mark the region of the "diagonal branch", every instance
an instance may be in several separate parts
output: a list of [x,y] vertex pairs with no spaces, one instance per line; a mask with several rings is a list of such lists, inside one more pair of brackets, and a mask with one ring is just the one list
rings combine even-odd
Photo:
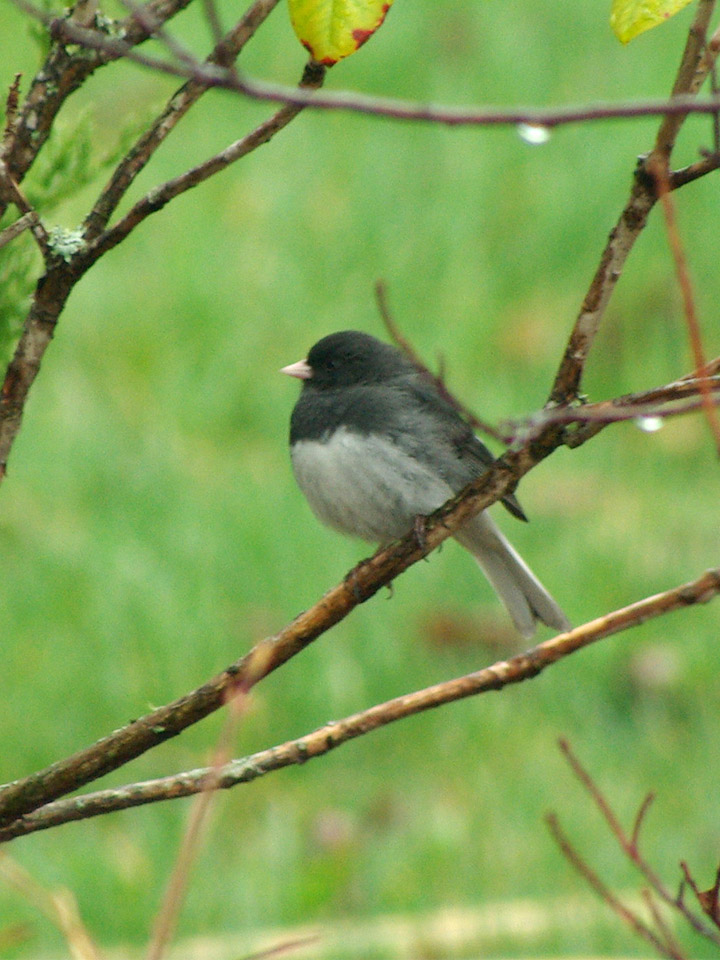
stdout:
[[716,945],[720,945],[720,937],[687,907],[680,898],[671,893],[655,870],[641,853],[638,844],[639,824],[647,808],[647,799],[641,807],[636,819],[632,834],[628,836],[609,802],[591,776],[578,759],[566,740],[560,740],[560,747],[578,780],[587,792],[614,836],[623,852],[639,871],[652,889],[661,900],[669,906],[680,911],[688,923],[701,935],[710,940]]
[[[170,98],[165,108],[148,129],[120,162],[84,223],[85,236],[88,241],[94,240],[106,226],[110,217],[134,180],[145,167],[156,151],[190,109],[209,88],[198,79],[190,79]],[[219,40],[205,62],[228,68],[232,65],[239,54],[280,0],[255,0],[232,30]]]
[[451,702],[501,689],[506,686],[532,679],[548,666],[593,643],[651,619],[694,604],[707,602],[720,594],[720,568],[707,572],[694,581],[645,599],[615,611],[542,643],[528,651],[470,674],[392,699],[338,721],[334,721],[302,737],[218,767],[211,767],[50,803],[0,829],[0,841],[74,821],[140,805],[188,796],[210,790],[231,788],[290,765],[300,764],[323,755],[349,741],[386,725]]
[[[302,111],[303,107],[292,103],[283,107],[252,131],[209,159],[178,176],[153,189],[139,201],[114,225],[100,235],[94,243],[90,244],[86,253],[88,266],[127,237],[131,231],[153,213],[157,212],[178,195],[198,185],[267,142],[288,124]],[[305,67],[299,87],[313,89],[322,85],[327,69],[311,60]]]
[[[48,248],[49,240],[45,227],[36,211],[29,202],[12,176],[5,161],[0,158],[0,201],[4,200],[7,204],[14,204],[21,215],[25,218],[43,257],[47,258],[49,252]],[[17,228],[17,222],[7,229]]]
[[[248,689],[300,652],[310,643],[348,615],[352,610],[429,553],[473,516],[514,489],[521,477],[568,440],[562,424],[550,422],[526,438],[523,445],[508,452],[462,492],[429,517],[420,543],[414,531],[357,565],[344,580],[277,634],[262,641],[246,655],[198,689],[126,726],[81,751],[21,780],[0,789],[0,824],[11,821],[106,774],[181,732],[223,706],[229,696],[240,687]],[[692,382],[684,377],[678,383],[692,390]],[[595,424],[588,424],[596,433],[601,428]]]
[[[6,132],[7,148],[3,156],[15,182],[20,184],[48,139],[57,116],[70,95],[80,88],[97,68],[125,54],[119,50],[114,49],[107,33],[85,30],[104,39],[104,44],[91,56],[85,48],[70,52],[62,42],[54,43],[41,68],[35,75],[22,106]],[[107,26],[123,36],[123,51],[145,42],[149,36],[147,30],[131,16],[127,20]],[[156,22],[166,22],[193,0],[151,0],[147,7]],[[12,0],[24,11],[47,25],[50,15],[25,0]],[[6,207],[0,200],[0,218]],[[76,29],[87,29],[75,23]]]
[[652,946],[660,956],[675,960],[688,960],[683,954],[676,951],[674,943],[669,944],[663,940],[634,912],[621,901],[582,857],[572,844],[560,825],[557,817],[553,814],[548,814],[545,819],[552,835],[564,856],[580,875],[584,877],[590,886],[607,905],[637,934]]
[[[570,336],[548,400],[549,407],[578,401],[586,361],[613,291],[636,240],[646,225],[649,214],[658,198],[656,180],[653,171],[659,162],[667,169],[677,135],[687,115],[669,110],[660,125],[653,150],[637,167],[630,197],[610,234],[597,269]],[[673,87],[671,103],[694,98],[713,67],[718,54],[718,45],[706,46],[706,35],[715,0],[700,0]],[[686,179],[674,182],[670,178],[669,183],[675,187],[690,181]]]
[[298,653],[412,565],[424,557],[473,516],[515,488],[520,478],[562,443],[562,429],[550,425],[543,435],[494,463],[484,474],[427,519],[423,536],[419,539],[414,531],[357,565],[344,580],[277,634],[262,641],[246,655],[196,690],[105,737],[91,746],[40,771],[0,789],[0,824],[5,823],[106,774],[177,734],[221,707],[238,686],[248,689]]

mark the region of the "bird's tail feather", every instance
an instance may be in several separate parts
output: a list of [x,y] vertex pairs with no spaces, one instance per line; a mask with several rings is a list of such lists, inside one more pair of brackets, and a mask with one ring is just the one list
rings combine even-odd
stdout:
[[505,605],[518,631],[527,639],[533,636],[538,620],[557,630],[564,631],[570,629],[570,623],[562,610],[489,516],[484,511],[455,534],[455,538],[473,554],[496,592]]

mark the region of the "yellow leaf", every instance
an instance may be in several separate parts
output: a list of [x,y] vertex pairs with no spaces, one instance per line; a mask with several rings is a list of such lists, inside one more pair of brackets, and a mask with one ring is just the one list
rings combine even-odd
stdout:
[[297,37],[317,62],[327,65],[331,65],[355,52],[381,25],[393,0],[288,0],[291,22]]
[[626,43],[641,33],[655,27],[669,19],[686,6],[692,0],[613,0],[610,19],[610,24],[616,36],[622,43]]

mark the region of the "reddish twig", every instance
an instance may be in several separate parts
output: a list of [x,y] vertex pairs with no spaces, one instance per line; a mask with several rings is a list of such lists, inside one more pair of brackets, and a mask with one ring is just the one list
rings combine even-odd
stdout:
[[[650,172],[660,159],[667,169],[677,135],[687,115],[668,109],[658,130],[653,151],[637,168],[630,197],[610,234],[598,266],[571,333],[548,400],[549,407],[574,403],[578,400],[586,361],[612,294],[635,242],[645,226],[649,215],[657,199],[655,179]],[[706,35],[715,0],[700,0],[674,82],[671,102],[695,101],[697,93],[712,68],[718,53],[717,46],[706,45]]]
[[638,850],[639,837],[640,831],[646,816],[655,798],[653,793],[648,793],[642,802],[639,808],[634,821],[630,839],[630,847],[634,850]]
[[701,935],[720,946],[720,937],[703,923],[684,903],[681,897],[673,895],[640,852],[638,844],[638,831],[649,805],[648,797],[644,800],[636,817],[632,835],[628,837],[606,798],[587,770],[582,765],[566,740],[562,739],[558,743],[573,772],[591,798],[616,839],[622,851],[640,872],[656,895],[669,906],[679,911],[687,922]]
[[646,889],[642,891],[643,899],[658,932],[658,937],[664,944],[668,954],[674,957],[681,958],[686,957],[686,953],[674,935],[650,889]]
[[[119,221],[99,235],[88,247],[84,255],[85,269],[98,258],[121,242],[141,223],[150,215],[159,211],[171,200],[233,164],[267,142],[294,119],[303,108],[297,105],[291,104],[283,107],[248,134],[205,161],[153,189],[137,202]],[[326,71],[325,67],[310,61],[304,69],[300,84],[304,88],[317,89],[323,84]]]
[[241,717],[245,709],[249,688],[244,684],[228,692],[228,713],[210,766],[190,815],[160,908],[156,916],[147,953],[147,960],[162,960],[175,928],[187,887],[192,864],[199,851],[204,829],[207,824],[211,806],[215,796],[223,767],[229,762],[231,745]]
[[381,318],[392,340],[405,354],[412,363],[434,386],[440,395],[474,428],[504,443],[504,439],[499,430],[495,428],[487,422],[480,419],[447,388],[443,373],[436,376],[422,360],[410,342],[402,333],[394,319],[389,307],[386,284],[383,280],[377,280],[375,286],[376,301]]
[[648,942],[661,956],[671,958],[671,960],[686,960],[684,955],[676,952],[666,943],[657,936],[653,930],[622,902],[591,868],[574,847],[560,826],[558,819],[554,814],[548,814],[545,819],[553,837],[567,860],[606,904],[638,935]]
[[[699,319],[697,315],[694,293],[684,249],[679,233],[674,203],[671,194],[668,171],[663,160],[656,158],[650,168],[655,178],[657,193],[660,199],[665,221],[669,244],[672,254],[683,303],[684,311],[696,372],[704,369],[706,365]],[[718,454],[720,455],[720,422],[712,394],[712,388],[708,379],[698,373],[702,408],[713,436]]]

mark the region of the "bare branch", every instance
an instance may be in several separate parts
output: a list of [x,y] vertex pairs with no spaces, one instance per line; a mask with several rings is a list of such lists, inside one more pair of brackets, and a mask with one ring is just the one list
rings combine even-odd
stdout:
[[10,173],[4,160],[0,160],[0,199],[10,204],[14,204],[20,213],[29,219],[29,227],[39,247],[43,257],[47,258],[49,241],[47,232],[37,213],[22,192]]
[[[707,572],[692,582],[634,603],[539,644],[531,650],[467,675],[398,697],[322,727],[303,737],[226,764],[48,803],[34,812],[23,815],[0,830],[0,841],[66,823],[140,805],[192,795],[211,789],[227,789],[290,765],[301,764],[320,756],[357,737],[389,724],[454,701],[502,689],[506,686],[532,679],[548,666],[581,649],[604,638],[689,605],[708,602],[720,593],[720,568]],[[16,783],[0,791],[0,802],[7,808],[7,799]],[[255,654],[259,659],[270,654],[260,646]],[[149,723],[160,711],[156,711],[139,723]],[[88,759],[88,751],[78,756]],[[250,685],[246,674],[246,689]],[[111,748],[116,749],[117,738]]]
[[638,848],[640,831],[650,807],[654,801],[654,793],[648,793],[641,804],[636,815],[633,825],[630,841],[631,848],[637,850]]
[[[121,161],[84,222],[85,237],[89,242],[95,240],[107,224],[110,217],[134,180],[145,167],[155,152],[190,109],[209,88],[198,80],[191,79],[173,95],[162,112]],[[280,0],[256,0],[237,24],[227,35],[216,42],[215,47],[206,62],[228,68]]]
[[663,902],[682,913],[686,921],[701,935],[720,947],[720,936],[702,922],[684,903],[681,898],[672,895],[659,876],[641,854],[636,841],[638,823],[647,808],[647,800],[645,800],[636,818],[632,837],[628,838],[606,797],[576,756],[566,740],[560,740],[560,746],[576,777],[588,793],[615,837],[622,851],[641,873],[652,889]]
[[[578,400],[586,361],[613,291],[636,240],[646,225],[649,214],[657,199],[657,188],[654,171],[659,163],[667,171],[675,139],[686,115],[669,110],[660,126],[652,153],[638,165],[629,199],[608,239],[599,264],[570,336],[548,400],[548,406],[564,405]],[[693,101],[714,64],[718,51],[717,46],[706,46],[705,40],[709,20],[715,0],[701,0],[689,32],[689,36],[674,83],[671,103]],[[690,181],[677,179],[676,185]]]
[[[157,212],[178,195],[194,187],[266,143],[296,117],[303,107],[291,104],[283,107],[254,130],[209,159],[178,176],[153,189],[139,201],[114,225],[99,236],[95,242],[90,244],[86,252],[88,265],[126,238],[131,231],[153,213]],[[326,71],[325,67],[310,61],[305,68],[300,83],[300,87],[317,88],[322,84]]]
[[442,373],[438,375],[434,374],[421,359],[411,344],[400,330],[393,317],[389,307],[386,285],[383,280],[378,280],[375,285],[376,302],[383,322],[391,338],[405,354],[419,371],[431,381],[440,395],[458,411],[472,427],[502,442],[505,439],[498,430],[487,422],[480,419],[452,393],[447,388]]
[[642,891],[643,898],[652,918],[659,935],[664,943],[669,954],[675,957],[681,958],[686,956],[685,952],[675,937],[664,917],[651,889],[646,889]]
[[659,939],[652,929],[621,901],[589,866],[572,844],[562,829],[556,816],[550,813],[546,818],[546,822],[555,840],[566,858],[579,874],[584,877],[590,886],[607,905],[637,934],[649,943],[661,956],[671,958],[671,960],[685,960],[684,955],[674,952],[670,946]]
[[629,103],[603,103],[555,108],[472,108],[430,104],[347,92],[318,94],[237,75],[234,71],[198,61],[192,64],[141,54],[125,41],[80,26],[67,19],[55,18],[25,0],[12,0],[23,10],[46,23],[55,39],[78,44],[103,53],[113,59],[123,57],[151,69],[176,76],[195,80],[205,85],[235,91],[256,99],[319,109],[349,111],[400,120],[429,122],[453,126],[528,125],[552,129],[566,124],[626,118],[630,119],[647,116],[673,116],[684,117],[692,113],[715,115],[720,111],[720,97],[710,97],[700,103],[695,96],[680,94],[669,99],[651,99]]
[[[660,200],[666,224],[666,229],[682,297],[689,337],[696,370],[703,370],[706,365],[700,325],[696,309],[694,293],[683,246],[679,234],[675,212],[675,206],[670,190],[669,178],[665,161],[658,157],[653,157],[651,171],[655,176],[657,192]],[[700,377],[699,386],[703,410],[715,442],[716,448],[720,455],[720,422],[713,401],[711,384],[709,378]]]
[[496,462],[479,478],[427,519],[421,543],[414,531],[357,565],[344,580],[277,634],[262,641],[246,655],[198,689],[126,726],[79,752],[0,790],[0,824],[14,819],[113,770],[177,734],[219,708],[239,685],[250,687],[290,659],[409,567],[424,557],[469,519],[514,488],[520,478],[562,442],[556,428],[552,427],[529,447],[512,452]]
[[627,421],[642,421],[648,418],[666,418],[695,412],[704,406],[703,390],[710,394],[710,402],[715,405],[720,403],[720,357],[706,365],[700,376],[696,377],[693,373],[666,385],[608,400],[574,406],[548,407],[522,420],[506,421],[500,425],[499,432],[504,442],[511,444],[524,443],[536,436],[551,423],[561,425],[580,424],[579,429],[566,433],[565,442],[568,447],[575,448],[586,442],[611,423]]
[[585,364],[613,291],[636,240],[646,225],[649,214],[655,202],[654,191],[640,166],[636,172],[630,196],[615,226],[611,231],[597,269],[584,299],[569,339],[548,400],[548,406],[564,405],[578,399]]
[[0,248],[8,244],[28,228],[32,226],[36,218],[34,212],[26,213],[0,232]]
[[694,163],[670,173],[668,178],[671,190],[675,190],[720,168],[720,152],[714,151],[713,153]]

